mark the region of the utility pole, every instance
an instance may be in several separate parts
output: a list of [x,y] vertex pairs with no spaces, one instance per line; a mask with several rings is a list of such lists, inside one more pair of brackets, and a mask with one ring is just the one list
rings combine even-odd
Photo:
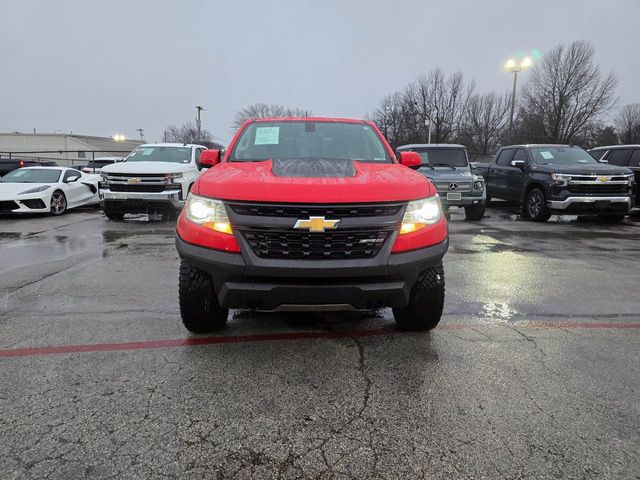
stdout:
[[139,133],[141,141],[145,142],[144,141],[144,137],[143,134],[144,130],[142,128],[138,128],[137,130]]
[[205,110],[206,109],[202,106],[197,105],[195,107],[197,111],[196,121],[197,133],[197,141],[201,143],[201,111]]

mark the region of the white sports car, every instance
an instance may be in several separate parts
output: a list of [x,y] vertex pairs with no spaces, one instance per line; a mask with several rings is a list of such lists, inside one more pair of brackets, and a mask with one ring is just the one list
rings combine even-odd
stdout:
[[24,167],[12,171],[0,179],[0,212],[27,213],[34,213],[49,212],[54,215],[62,215],[67,209],[80,206],[99,203],[98,190],[99,175],[91,175],[85,174],[75,169],[62,167]]

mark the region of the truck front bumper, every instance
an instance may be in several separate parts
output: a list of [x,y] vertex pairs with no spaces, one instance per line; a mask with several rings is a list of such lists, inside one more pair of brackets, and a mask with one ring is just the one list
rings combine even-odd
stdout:
[[620,214],[628,212],[632,204],[631,197],[627,196],[606,197],[592,196],[571,196],[563,200],[548,200],[547,205],[550,210],[562,211],[566,213],[572,212],[579,213],[600,213],[605,214],[607,213]]
[[448,240],[436,245],[414,251],[389,255],[386,262],[359,260],[348,261],[336,260],[284,260],[271,263],[267,266],[259,266],[251,264],[251,256],[244,255],[213,250],[187,243],[176,235],[176,246],[181,258],[193,266],[210,273],[219,304],[226,308],[247,308],[261,310],[319,310],[364,309],[407,306],[409,295],[421,272],[440,263],[448,248]]
[[162,192],[113,192],[107,189],[101,189],[99,194],[100,198],[100,204],[103,208],[107,208],[124,211],[130,213],[144,213],[151,209],[173,209],[177,210],[181,209],[185,202],[181,198],[181,194],[180,190],[170,190]]

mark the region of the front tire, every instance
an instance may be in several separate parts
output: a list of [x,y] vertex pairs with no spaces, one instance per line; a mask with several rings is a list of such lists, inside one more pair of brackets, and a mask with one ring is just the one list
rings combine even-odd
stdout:
[[482,219],[485,213],[485,205],[474,205],[472,206],[468,206],[464,207],[465,211],[465,221],[478,221]]
[[546,204],[546,198],[544,192],[539,188],[532,188],[526,196],[523,206],[523,213],[526,218],[535,222],[545,222],[550,218],[551,214]]
[[193,267],[182,259],[180,266],[179,277],[179,304],[182,321],[187,330],[194,333],[207,333],[216,331],[225,327],[228,316],[228,310],[221,307],[218,302],[209,274]]
[[115,210],[109,210],[105,209],[104,212],[105,216],[110,220],[115,221],[122,221],[124,217],[124,212]]
[[444,306],[445,292],[445,280],[444,271],[441,264],[429,269],[421,273],[411,292],[408,306],[393,309],[394,318],[399,329],[403,330],[420,331],[431,330],[437,326],[441,318]]
[[67,209],[67,202],[65,194],[61,190],[57,190],[51,195],[50,206],[50,213],[55,216],[61,215],[65,213]]
[[627,215],[599,215],[600,222],[601,221],[605,223],[619,223],[623,221],[626,216]]

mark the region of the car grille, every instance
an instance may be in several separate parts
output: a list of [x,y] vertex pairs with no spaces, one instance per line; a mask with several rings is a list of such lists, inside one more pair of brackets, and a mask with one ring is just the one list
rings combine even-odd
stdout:
[[16,202],[12,201],[0,201],[0,212],[6,212],[11,211],[18,208],[18,204]]
[[388,230],[368,230],[336,231],[320,233],[316,233],[289,231],[278,231],[263,229],[249,229],[242,231],[242,234],[258,257],[273,259],[358,259],[371,258],[377,255],[385,241],[392,232]]
[[592,194],[596,195],[611,194],[624,194],[628,193],[628,185],[624,184],[569,184],[568,191],[573,194]]
[[312,206],[291,204],[287,205],[269,204],[233,203],[226,203],[236,214],[243,215],[271,217],[288,217],[303,218],[311,216],[324,216],[328,218],[338,218],[371,217],[396,215],[403,206],[403,204],[382,204],[368,205],[364,204],[346,205]]
[[[436,189],[438,193],[455,192],[467,192],[471,190],[471,182],[436,182]],[[456,187],[452,190],[451,187],[454,183]]]

